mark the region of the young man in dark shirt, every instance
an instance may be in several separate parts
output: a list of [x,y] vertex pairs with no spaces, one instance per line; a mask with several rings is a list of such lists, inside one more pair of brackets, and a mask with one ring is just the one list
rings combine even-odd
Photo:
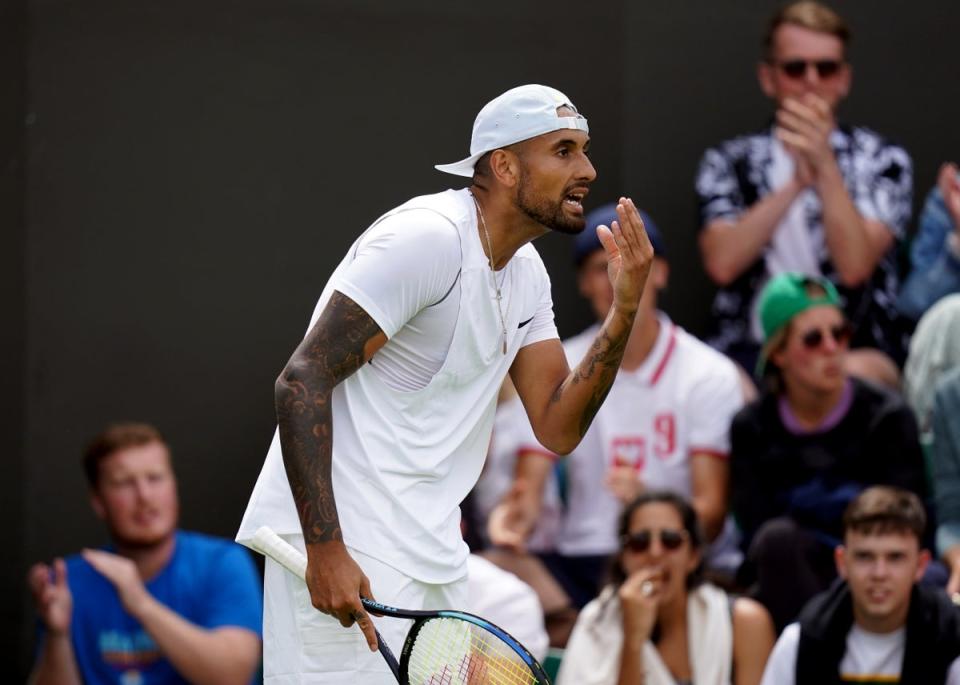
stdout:
[[768,661],[761,685],[824,685],[832,683],[884,683],[910,685],[956,685],[960,680],[960,614],[941,589],[918,585],[931,556],[923,543],[926,521],[923,505],[914,494],[896,488],[877,486],[867,489],[850,504],[843,517],[844,543],[835,549],[835,564],[842,579],[805,606],[798,621],[785,629]]

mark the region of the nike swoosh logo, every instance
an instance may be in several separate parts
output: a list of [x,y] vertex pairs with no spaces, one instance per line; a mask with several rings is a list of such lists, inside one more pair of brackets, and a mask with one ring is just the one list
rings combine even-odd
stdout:
[[520,323],[519,324],[517,329],[522,328],[531,322],[535,317],[534,317],[533,316],[528,319],[527,320]]

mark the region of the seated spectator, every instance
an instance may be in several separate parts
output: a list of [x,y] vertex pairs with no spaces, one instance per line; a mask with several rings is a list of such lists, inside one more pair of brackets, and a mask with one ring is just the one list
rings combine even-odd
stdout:
[[933,304],[946,295],[960,292],[960,172],[954,163],[942,165],[938,177],[938,182],[928,195],[919,222],[918,231],[911,244],[911,271],[901,290],[898,302],[899,310],[913,320],[918,320]]
[[[714,566],[732,571],[741,560],[727,512],[729,422],[743,403],[739,376],[733,362],[682,330],[657,308],[657,292],[667,286],[669,270],[659,230],[648,216],[644,215],[645,228],[656,253],[616,380],[579,446],[564,460],[567,488],[566,507],[556,539],[556,553],[540,556],[578,609],[597,596],[610,555],[617,552],[616,524],[623,505],[646,488],[670,489],[690,498],[711,545],[708,555]],[[524,457],[517,461],[517,479],[522,489],[506,499],[490,518],[490,537],[494,544],[521,549],[541,516],[543,485],[553,474],[556,456],[543,452],[528,425]],[[586,230],[576,238],[575,254],[580,292],[589,300],[598,321],[604,320],[612,304],[613,294],[606,271],[606,258],[596,233],[597,226],[611,223],[616,217],[612,203],[589,213]],[[582,358],[600,323],[563,343],[569,359]]]
[[909,154],[868,128],[837,123],[835,112],[850,90],[853,75],[845,54],[850,32],[842,18],[821,3],[805,1],[788,4],[772,18],[764,41],[765,52],[757,72],[762,91],[776,105],[772,123],[763,130],[728,140],[705,152],[696,179],[701,218],[700,247],[706,271],[719,288],[713,304],[714,329],[709,342],[748,369],[754,368],[762,335],[755,296],[770,278],[787,270],[827,277],[839,289],[843,309],[856,330],[847,362],[854,373],[896,387],[905,353],[908,329],[895,307],[898,284],[896,244],[904,238],[911,211],[912,172]]
[[835,563],[841,579],[829,590],[809,601],[798,621],[787,626],[777,642],[764,673],[762,685],[817,685],[842,682],[932,685],[960,683],[960,615],[941,590],[918,585],[931,554],[922,545],[926,520],[923,505],[914,494],[896,488],[877,486],[863,491],[849,506],[843,518],[843,544],[835,550]]
[[947,590],[956,602],[960,602],[960,367],[956,367],[945,374],[936,385],[932,413],[932,461],[933,483],[938,521],[936,536],[937,551],[947,565],[950,573]]
[[558,685],[613,685],[618,684],[672,685],[691,683],[698,685],[754,685],[758,683],[775,638],[771,619],[762,605],[745,598],[734,599],[701,578],[701,541],[696,513],[684,498],[669,492],[647,491],[627,506],[619,522],[620,548],[613,565],[610,585],[581,612],[563,658],[557,680]]
[[934,390],[941,375],[960,364],[960,293],[946,296],[933,305],[923,316],[917,326],[910,343],[910,351],[904,371],[904,396],[915,413],[925,442],[929,442],[931,422],[930,417]]
[[761,356],[767,385],[760,399],[744,408],[734,419],[731,434],[732,505],[748,551],[739,579],[770,611],[779,630],[790,621],[809,598],[829,585],[836,575],[831,553],[841,536],[841,516],[847,504],[865,487],[875,484],[895,485],[922,495],[925,491],[926,473],[914,415],[897,395],[847,375],[844,363],[851,330],[841,310],[837,291],[829,280],[785,272],[771,280],[760,296],[760,313],[766,342]]
[[178,496],[168,447],[157,429],[145,424],[128,423],[111,426],[93,440],[83,458],[93,509],[106,526],[113,544],[103,549],[84,549],[81,554],[54,560],[53,565],[37,564],[30,570],[28,579],[40,619],[40,646],[30,682],[37,684],[121,683],[125,685],[158,683],[251,683],[259,664],[262,603],[259,575],[247,551],[233,542],[177,529]]

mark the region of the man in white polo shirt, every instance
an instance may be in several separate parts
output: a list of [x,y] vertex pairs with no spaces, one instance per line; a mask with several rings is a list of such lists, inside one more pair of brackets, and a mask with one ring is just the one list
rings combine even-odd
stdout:
[[[640,214],[656,255],[618,374],[607,399],[580,445],[566,458],[567,508],[556,538],[556,554],[540,556],[570,596],[573,605],[581,607],[596,595],[610,555],[618,549],[616,524],[622,505],[645,489],[669,489],[691,499],[708,541],[714,542],[707,561],[730,572],[740,563],[727,510],[729,427],[733,416],[744,402],[737,369],[731,361],[671,322],[657,307],[657,291],[667,286],[668,266],[660,233],[649,217]],[[553,468],[553,458],[530,448],[517,463],[517,479],[525,482],[519,490],[525,497],[511,496],[491,516],[490,536],[494,543],[519,549],[540,516],[542,485]],[[576,238],[575,254],[580,292],[589,300],[599,321],[604,320],[613,304],[613,294],[605,274],[607,256],[590,228],[608,222],[616,207],[611,203],[595,210],[586,218],[588,229]],[[563,344],[569,359],[581,358],[600,326],[599,322]],[[532,430],[526,440],[535,441]]]
[[[269,525],[307,553],[307,585],[268,560],[265,581],[265,683],[383,683],[390,674],[377,653],[373,625],[359,600],[364,596],[409,609],[464,605],[467,550],[459,531],[459,503],[477,480],[489,440],[497,391],[509,371],[540,441],[565,454],[581,440],[615,376],[651,263],[652,250],[633,202],[622,197],[615,224],[598,232],[608,254],[615,303],[584,360],[571,371],[554,328],[549,279],[531,241],[551,230],[574,234],[584,230],[582,202],[596,173],[588,158],[589,136],[586,122],[563,92],[529,84],[508,91],[486,105],[475,120],[469,158],[438,169],[473,179],[469,188],[415,198],[382,216],[357,240],[330,279],[315,310],[310,329],[276,382],[276,402],[279,428],[236,538],[246,543],[260,525]],[[377,622],[382,635],[395,650],[401,648],[405,622],[387,619]]]

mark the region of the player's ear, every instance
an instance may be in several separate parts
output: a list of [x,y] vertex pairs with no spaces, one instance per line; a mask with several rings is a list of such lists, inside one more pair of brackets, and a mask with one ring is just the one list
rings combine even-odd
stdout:
[[512,188],[518,185],[520,177],[520,161],[518,156],[514,151],[507,149],[498,149],[491,152],[490,163],[490,168],[493,175],[501,185]]

